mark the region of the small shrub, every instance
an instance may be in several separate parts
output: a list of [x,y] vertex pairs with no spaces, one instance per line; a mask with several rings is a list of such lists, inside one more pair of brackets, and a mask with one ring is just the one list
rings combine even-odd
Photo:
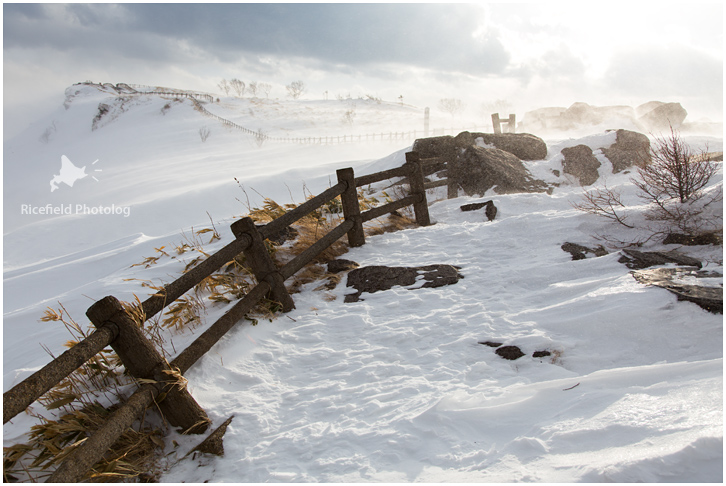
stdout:
[[[656,236],[677,233],[693,236],[720,228],[722,224],[722,211],[718,204],[722,199],[722,186],[706,187],[719,168],[719,163],[712,160],[706,151],[695,154],[672,128],[669,136],[656,138],[648,153],[641,155],[644,161],[649,161],[638,168],[638,175],[630,179],[638,190],[638,197],[648,205],[644,215],[646,222],[640,229],[628,221],[624,213],[626,206],[622,203],[620,193],[605,186],[584,193],[581,202],[572,204],[575,209],[612,220],[627,228],[644,230],[650,235],[630,243],[639,245]],[[599,235],[607,241],[607,236]]]
[[206,142],[211,133],[210,129],[206,127],[203,127],[199,129],[199,135],[202,142]]

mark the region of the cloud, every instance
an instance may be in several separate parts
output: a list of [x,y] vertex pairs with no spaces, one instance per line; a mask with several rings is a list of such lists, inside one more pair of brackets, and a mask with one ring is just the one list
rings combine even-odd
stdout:
[[446,96],[489,101],[504,98],[546,106],[583,101],[595,104],[629,104],[661,97],[712,108],[714,118],[722,117],[722,14],[722,7],[693,6],[684,11],[669,9],[651,10],[634,3],[625,12],[614,5],[564,4],[545,2],[533,4],[245,4],[4,4],[5,110],[55,93],[60,105],[65,87],[83,80],[126,82],[212,91],[223,77],[272,83],[274,96],[285,96],[284,85],[297,78],[306,81],[311,96],[370,93],[392,100],[403,94],[407,102],[424,106]]
[[4,26],[6,47],[39,48],[88,52],[94,58],[100,53],[113,53],[124,58],[146,61],[186,62],[203,58],[231,62],[250,56],[288,56],[311,59],[331,69],[353,67],[360,69],[378,63],[394,63],[432,69],[463,71],[483,74],[501,72],[507,65],[508,55],[503,45],[491,33],[475,37],[484,10],[474,5],[390,4],[74,4],[70,5],[6,5]]
[[696,91],[715,100],[723,95],[723,60],[688,46],[671,45],[669,46],[636,46],[616,52],[605,75],[605,83],[623,93],[669,97],[677,96]]

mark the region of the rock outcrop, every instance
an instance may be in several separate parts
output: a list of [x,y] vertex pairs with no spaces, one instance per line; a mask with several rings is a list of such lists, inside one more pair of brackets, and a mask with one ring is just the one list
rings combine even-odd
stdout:
[[[631,272],[634,278],[640,283],[664,288],[675,294],[680,301],[691,301],[709,312],[723,314],[723,286],[698,285],[699,280],[705,282],[709,279],[714,279],[722,281],[723,275],[710,272],[700,271],[692,267],[682,267],[674,268],[662,268],[642,270]],[[687,280],[694,283],[683,283]]]
[[594,106],[581,102],[574,103],[569,107],[547,107],[527,112],[518,128],[526,131],[538,133],[545,131],[567,131],[591,127],[607,125],[611,127],[628,127],[647,132],[654,132],[666,130],[670,127],[679,128],[684,125],[688,112],[678,103],[666,103],[658,101],[651,101],[634,108],[622,105],[608,106]]
[[[551,192],[551,188],[544,182],[533,177],[522,161],[522,157],[528,160],[540,160],[546,158],[547,150],[545,142],[535,135],[510,133],[500,134],[490,134],[463,132],[454,137],[448,136],[419,139],[414,142],[413,149],[423,159],[438,157],[449,164],[445,176],[455,180],[467,195],[482,195],[489,189],[494,187],[495,192],[502,194],[529,192]],[[443,164],[427,168],[426,174],[437,172],[444,168]]]
[[650,141],[646,135],[628,130],[618,129],[616,132],[616,142],[609,147],[602,149],[603,153],[613,165],[613,173],[617,173],[635,166],[643,166],[650,162]]
[[671,103],[651,102],[652,109],[647,111],[641,110],[642,115],[639,116],[638,121],[647,131],[669,131],[671,127],[675,129],[680,128],[687,116],[687,111],[678,103]]
[[473,140],[471,144],[475,144],[480,140],[485,146],[493,146],[498,149],[511,153],[521,160],[525,161],[544,160],[547,156],[547,145],[541,138],[531,134],[525,133],[506,133],[496,134],[473,132],[471,136]]
[[448,177],[452,177],[468,195],[484,195],[488,189],[494,188],[494,192],[501,194],[546,192],[550,189],[546,183],[533,177],[521,160],[511,153],[495,148],[487,148],[476,146],[471,146],[459,155],[453,170],[449,170]]
[[594,184],[599,179],[599,174],[598,170],[601,164],[595,156],[591,148],[583,144],[562,149],[561,153],[564,158],[562,164],[564,173],[574,176],[579,182],[581,186]]
[[629,268],[634,269],[642,269],[657,265],[674,264],[682,266],[688,266],[700,269],[702,265],[701,261],[683,254],[674,250],[668,251],[654,251],[646,252],[629,249],[623,249],[621,258],[617,261],[624,264]]

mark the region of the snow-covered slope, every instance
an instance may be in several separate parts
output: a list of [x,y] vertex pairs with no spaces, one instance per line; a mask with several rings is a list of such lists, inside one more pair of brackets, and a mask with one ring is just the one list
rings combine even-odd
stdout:
[[[638,285],[615,254],[575,262],[559,247],[567,241],[593,245],[592,233],[618,230],[571,207],[582,189],[564,184],[551,195],[526,194],[437,201],[429,208],[436,225],[372,237],[344,257],[365,265],[457,264],[465,278],[452,286],[435,289],[394,289],[364,296],[362,302],[344,304],[345,280],[333,290],[316,291],[313,283],[294,296],[297,309],[275,321],[237,327],[187,374],[190,390],[217,425],[235,414],[225,437],[225,457],[179,460],[199,439],[172,435],[167,439],[182,444],[168,458],[162,481],[226,482],[593,481],[723,481],[722,319],[661,289]],[[209,252],[231,240],[228,224],[262,199],[258,193],[283,202],[304,200],[303,187],[315,194],[329,184],[337,168],[352,166],[359,175],[403,164],[407,143],[319,145],[263,144],[200,113],[188,98],[176,102],[153,95],[136,95],[123,104],[108,93],[86,87],[54,115],[5,145],[3,390],[9,388],[49,361],[40,344],[58,354],[69,336],[59,323],[38,322],[45,308],[61,302],[78,322],[92,301],[110,294],[127,301],[150,292],[133,279],[170,282],[184,267],[182,259],[163,258],[153,267],[134,266],[161,246],[178,244],[190,230],[215,224],[223,239],[204,247]],[[348,101],[292,102],[230,99],[207,108],[253,130],[313,136],[404,130],[421,123],[421,111],[359,100],[353,127],[340,121]],[[534,175],[551,178],[562,148],[580,143],[596,145],[612,135],[601,133],[579,140],[550,140],[548,158],[531,164]],[[90,175],[52,190],[49,183],[60,171],[62,154]],[[34,419],[21,415],[3,428],[5,446],[22,441]],[[493,198],[500,212],[490,223],[478,212],[460,212],[461,204]],[[479,342],[488,340],[519,346],[527,356],[507,362]],[[722,271],[722,248],[698,247],[691,249],[712,270]],[[622,188],[627,202],[637,203],[627,175],[608,175],[608,186]],[[76,206],[129,208],[129,214],[76,214]],[[71,214],[22,214],[21,207],[72,207]],[[101,102],[110,106],[107,120],[91,129]],[[226,310],[222,304],[210,304],[205,317],[208,324]],[[177,351],[196,336],[189,333],[173,337]],[[721,151],[722,139],[691,140]],[[205,143],[198,136],[201,126],[212,131]],[[533,359],[532,352],[547,350],[552,355]]]

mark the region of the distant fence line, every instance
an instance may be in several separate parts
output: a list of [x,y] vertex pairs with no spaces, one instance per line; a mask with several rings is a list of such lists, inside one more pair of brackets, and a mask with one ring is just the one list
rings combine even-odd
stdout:
[[[477,131],[490,127],[470,127],[456,128],[452,127],[417,130],[380,132],[375,133],[303,137],[278,137],[267,135],[262,129],[252,130],[211,112],[199,100],[214,103],[214,96],[210,94],[143,85],[120,83],[114,85],[110,83],[99,83],[100,86],[106,87],[121,93],[143,95],[141,94],[151,95],[185,97],[189,99],[201,113],[214,119],[227,126],[252,136],[259,145],[268,142],[290,143],[310,145],[327,145],[351,143],[398,142],[412,142],[419,138],[436,136],[453,135],[466,131]],[[501,133],[498,116],[492,115],[492,119],[495,132]],[[514,126],[513,115],[510,115],[509,126]]]
[[384,132],[360,134],[308,137],[270,137],[261,130],[252,130],[215,114],[206,109],[196,98],[189,97],[195,105],[202,113],[219,121],[225,125],[253,136],[260,145],[266,141],[315,145],[326,145],[346,143],[359,143],[405,141],[409,142],[421,137],[437,136],[458,134],[463,131],[477,131],[477,127],[459,128],[446,128],[432,129],[428,131],[422,130],[413,130],[397,132]]

